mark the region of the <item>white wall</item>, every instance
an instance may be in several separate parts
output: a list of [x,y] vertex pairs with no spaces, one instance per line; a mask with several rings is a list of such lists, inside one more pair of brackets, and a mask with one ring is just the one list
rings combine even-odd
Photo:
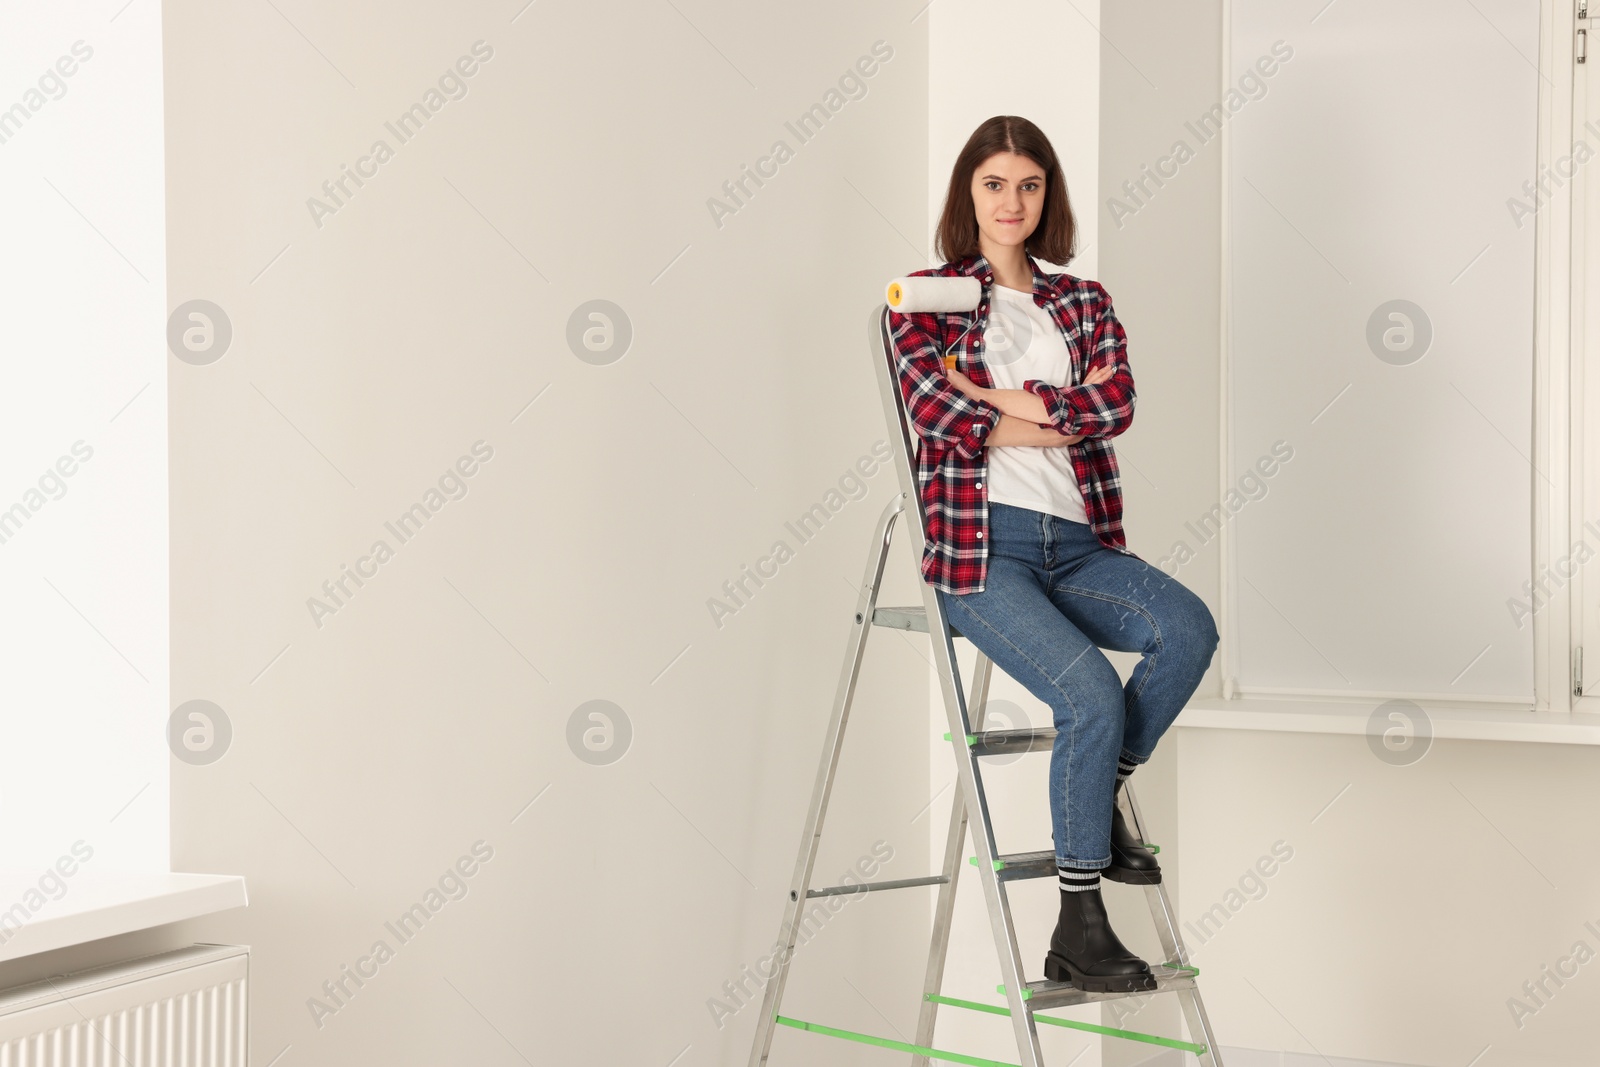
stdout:
[[[886,280],[919,265],[926,190],[928,53],[920,4],[763,9],[737,5],[404,4],[382,15],[301,3],[236,6],[177,0],[167,6],[173,299],[212,299],[233,322],[232,347],[211,365],[173,367],[174,672],[182,692],[215,700],[233,721],[233,745],[219,763],[174,769],[174,857],[180,867],[244,873],[251,907],[192,926],[196,938],[252,944],[252,1056],[288,1064],[519,1062],[744,1064],[758,1009],[746,1006],[719,1030],[707,1005],[775,940],[871,532],[896,483],[891,472],[849,476],[885,430],[862,327]],[[871,648],[817,869],[829,881],[881,839],[895,850],[884,878],[927,872],[924,660],[891,634]],[[879,1033],[914,1025],[928,905],[913,895],[851,901],[798,956],[784,1009],[796,1017]],[[882,1053],[782,1028],[772,1063],[877,1063]],[[794,152],[719,228],[706,204],[781,138]],[[594,326],[585,303],[611,300],[631,323],[631,345],[611,363],[568,339]],[[606,766],[580,759],[592,700],[620,706],[632,730]],[[387,127],[464,55],[472,74],[404,144]],[[872,74],[806,144],[786,128],[866,56]],[[386,928],[464,857],[472,874],[404,944]],[[782,539],[793,553],[719,625],[707,604]],[[394,953],[338,1003],[322,990],[382,940]],[[322,190],[382,138],[394,151],[336,203]],[[324,591],[381,539],[395,551],[337,600]],[[385,525],[436,490],[435,514],[404,544]],[[803,544],[786,526],[818,503],[830,519]],[[895,602],[916,595],[914,563],[902,548]],[[336,609],[314,622],[310,598]]]
[[0,853],[6,866],[45,869],[81,840],[97,869],[168,869],[168,610],[166,322],[160,12],[159,5],[26,4],[9,6],[0,29],[0,196],[7,205],[0,258],[6,376],[0,399],[0,668],[5,680],[4,743],[0,745]]

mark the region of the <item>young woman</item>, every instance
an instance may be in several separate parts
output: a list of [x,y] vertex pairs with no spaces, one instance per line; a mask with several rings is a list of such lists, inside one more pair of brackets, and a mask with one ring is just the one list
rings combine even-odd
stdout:
[[[921,570],[957,630],[1051,709],[1056,733],[1050,765],[1049,792],[1061,911],[1043,966],[1046,978],[1105,993],[1155,988],[1149,969],[1111,930],[1100,891],[1100,877],[1142,885],[1161,880],[1156,858],[1125,825],[1115,799],[1123,780],[1143,762],[1196,688],[1218,644],[1213,616],[1196,594],[1127,549],[1121,523],[1121,486],[1111,440],[1130,426],[1136,398],[1122,329],[1105,288],[1092,280],[1041,271],[1033,257],[1064,265],[1075,256],[1075,224],[1061,168],[1049,141],[1033,123],[1017,116],[996,116],[977,127],[955,162],[938,230],[936,252],[948,262],[918,275],[978,277],[983,295],[975,313],[891,313],[899,382],[919,438],[918,479],[928,534]],[[1142,653],[1126,685],[1100,649]]]

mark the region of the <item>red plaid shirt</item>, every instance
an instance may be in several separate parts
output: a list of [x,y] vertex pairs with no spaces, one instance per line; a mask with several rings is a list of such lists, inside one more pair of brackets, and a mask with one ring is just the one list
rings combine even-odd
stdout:
[[[927,533],[921,569],[924,580],[953,595],[983,591],[987,570],[987,435],[999,421],[999,408],[964,395],[944,375],[944,353],[957,356],[957,367],[981,388],[995,387],[981,352],[992,297],[993,269],[981,254],[909,276],[978,276],[984,287],[976,313],[889,312],[897,373],[908,416],[918,438],[917,473]],[[1100,283],[1066,274],[1046,274],[1029,255],[1035,303],[1048,312],[1061,329],[1072,360],[1068,383],[1060,387],[1038,379],[1027,379],[1022,387],[1043,399],[1053,428],[1063,435],[1084,434],[1083,442],[1067,446],[1091,527],[1104,545],[1130,556],[1121,524],[1121,483],[1111,439],[1129,427],[1135,409],[1135,387],[1125,352],[1125,333],[1113,311],[1110,297]],[[1099,385],[1079,385],[1093,364],[1115,367],[1115,375]]]

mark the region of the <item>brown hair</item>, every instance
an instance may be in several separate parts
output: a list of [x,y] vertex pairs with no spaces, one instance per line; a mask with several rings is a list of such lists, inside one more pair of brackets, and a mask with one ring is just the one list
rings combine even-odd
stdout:
[[971,182],[980,164],[998,152],[1011,152],[1028,158],[1044,170],[1045,199],[1038,225],[1023,243],[1026,253],[1064,267],[1075,255],[1076,226],[1062,169],[1047,136],[1032,122],[1019,116],[1001,115],[986,120],[974,130],[955,161],[935,238],[935,253],[950,263],[981,253]]

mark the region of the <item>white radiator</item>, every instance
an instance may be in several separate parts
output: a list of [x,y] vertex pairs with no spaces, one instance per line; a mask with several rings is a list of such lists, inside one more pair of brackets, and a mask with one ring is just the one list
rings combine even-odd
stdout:
[[0,1067],[247,1067],[247,946],[198,945],[0,990]]

